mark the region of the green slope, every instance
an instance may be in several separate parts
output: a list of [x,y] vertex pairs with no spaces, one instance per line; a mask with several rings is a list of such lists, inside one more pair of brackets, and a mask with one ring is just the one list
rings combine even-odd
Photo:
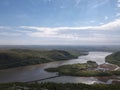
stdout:
[[112,54],[107,56],[106,58],[106,62],[107,62],[118,65],[119,67],[120,65],[120,51],[119,51],[117,52],[116,52]]
[[76,58],[78,57],[68,52],[61,50],[34,50],[18,49],[13,49],[11,50],[0,50],[0,69],[15,67],[22,66],[37,64],[49,62],[54,61],[62,60],[66,60]]

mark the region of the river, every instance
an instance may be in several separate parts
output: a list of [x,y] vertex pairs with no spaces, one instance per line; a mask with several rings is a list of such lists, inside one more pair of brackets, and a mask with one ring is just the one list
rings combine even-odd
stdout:
[[[85,56],[81,56],[76,59],[74,59],[63,61],[59,61],[47,63],[43,64],[35,65],[20,67],[10,69],[0,70],[0,83],[11,82],[23,82],[36,80],[46,78],[57,75],[57,73],[52,73],[44,71],[45,68],[56,67],[63,65],[70,64],[80,63],[84,63],[89,60],[95,61],[99,64],[101,64],[105,63],[105,57],[110,54],[112,53],[108,52],[89,52],[89,54]],[[41,81],[39,82],[55,82],[60,83],[58,82],[63,83],[82,83],[91,84],[95,82],[98,83],[105,83],[99,80],[95,77],[84,77],[68,76],[61,76],[59,77],[53,78]]]

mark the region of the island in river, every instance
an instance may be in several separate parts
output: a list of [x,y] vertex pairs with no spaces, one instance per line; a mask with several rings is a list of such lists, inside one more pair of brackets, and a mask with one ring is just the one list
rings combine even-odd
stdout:
[[45,69],[46,71],[51,72],[58,72],[60,76],[61,75],[76,76],[90,77],[93,76],[107,76],[120,75],[120,70],[108,69],[107,70],[104,66],[110,67],[109,66],[111,67],[109,68],[115,68],[115,66],[114,65],[104,64],[98,65],[96,62],[92,61],[87,61],[87,63],[85,63],[81,64],[81,63],[69,65],[64,65],[54,68],[49,68]]

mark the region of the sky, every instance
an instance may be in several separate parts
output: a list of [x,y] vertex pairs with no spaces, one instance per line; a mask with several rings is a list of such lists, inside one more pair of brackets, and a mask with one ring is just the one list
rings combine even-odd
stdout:
[[0,0],[0,45],[120,45],[120,0]]

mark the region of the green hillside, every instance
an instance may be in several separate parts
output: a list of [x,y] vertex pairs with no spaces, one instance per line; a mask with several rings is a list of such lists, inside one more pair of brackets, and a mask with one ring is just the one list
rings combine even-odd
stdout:
[[107,56],[106,58],[106,62],[107,62],[118,65],[119,67],[120,65],[120,51],[119,51],[117,52],[116,52],[112,54]]
[[35,50],[19,49],[12,49],[10,50],[0,50],[0,69],[15,67],[30,65],[44,63],[54,61],[62,60],[66,60],[70,59],[77,58],[77,56],[70,53],[66,51],[60,50]]

